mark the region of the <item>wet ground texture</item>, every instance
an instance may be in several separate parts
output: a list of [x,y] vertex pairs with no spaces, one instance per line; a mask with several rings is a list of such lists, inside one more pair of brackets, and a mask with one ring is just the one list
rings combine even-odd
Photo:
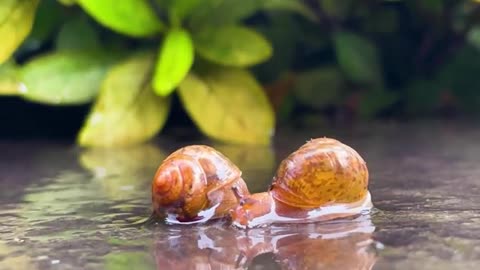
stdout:
[[[280,130],[272,148],[223,145],[204,140],[187,140],[177,141],[172,138],[160,138],[150,144],[123,149],[80,149],[68,143],[39,141],[20,142],[0,141],[0,269],[337,269],[476,269],[480,262],[480,127],[465,123],[416,122],[412,123],[382,123],[344,128],[308,130]],[[229,227],[227,222],[216,222],[201,226],[142,226],[142,221],[150,215],[150,181],[157,167],[168,154],[177,148],[189,144],[199,143],[212,145],[227,156],[242,169],[251,192],[265,191],[279,162],[311,137],[332,136],[356,149],[366,159],[370,173],[370,191],[376,208],[370,215],[347,221],[337,221],[326,224],[314,224],[271,226],[246,232]]]

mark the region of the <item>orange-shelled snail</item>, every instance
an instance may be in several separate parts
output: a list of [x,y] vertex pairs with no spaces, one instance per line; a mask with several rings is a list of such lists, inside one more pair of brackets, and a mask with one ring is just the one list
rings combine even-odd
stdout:
[[309,141],[281,162],[271,185],[268,191],[245,196],[243,191],[233,187],[240,204],[231,211],[231,216],[233,223],[236,227],[249,228],[275,223],[298,223],[322,221],[358,215],[365,211],[369,211],[372,207],[371,198],[368,189],[368,181],[369,173],[365,162],[359,154],[352,148],[334,139],[326,138],[317,138]]
[[249,191],[241,175],[241,171],[225,156],[211,147],[203,145],[190,145],[182,148],[172,153],[165,159],[157,170],[152,183],[152,202],[155,216],[165,218],[167,223],[185,224],[198,223],[226,216],[232,208],[238,205],[238,196],[249,196]]

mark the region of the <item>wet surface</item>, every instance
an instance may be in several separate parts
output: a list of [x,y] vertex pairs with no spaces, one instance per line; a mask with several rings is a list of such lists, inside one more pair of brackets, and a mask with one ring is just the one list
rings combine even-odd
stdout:
[[[0,142],[0,269],[195,269],[308,269],[443,269],[474,269],[480,262],[480,170],[478,164],[480,153],[480,126],[475,127],[465,123],[425,123],[410,124],[384,123],[358,127],[304,131],[282,130],[276,138],[274,147],[269,148],[222,145],[206,141],[189,141],[175,142],[169,138],[159,138],[155,143],[124,149],[108,150],[104,149],[84,150],[68,144],[51,142]],[[265,190],[279,162],[310,138],[330,135],[355,148],[366,159],[370,172],[370,190],[376,210],[372,214],[352,220],[323,224],[285,225],[245,231],[230,228],[227,222],[215,222],[201,226],[165,226],[141,227],[141,222],[150,215],[150,182],[156,168],[167,155],[178,147],[194,143],[210,144],[222,152],[241,168],[252,192]]]

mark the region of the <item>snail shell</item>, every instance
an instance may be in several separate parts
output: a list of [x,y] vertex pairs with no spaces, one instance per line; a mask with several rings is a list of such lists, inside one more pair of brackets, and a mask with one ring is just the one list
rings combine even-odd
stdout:
[[282,161],[273,180],[268,192],[260,193],[241,198],[240,204],[232,213],[233,224],[240,227],[253,227],[270,223],[293,222],[309,222],[325,220],[354,215],[371,208],[370,195],[368,191],[368,170],[365,162],[359,154],[352,148],[336,140],[328,138],[312,139]]
[[357,152],[352,148],[333,139],[321,138],[310,141],[301,147],[284,160],[281,163],[270,189],[273,197],[277,200],[282,202],[290,206],[294,206],[300,208],[310,208],[333,203],[349,203],[357,201],[366,196],[368,184],[368,170],[365,162]]
[[157,216],[166,217],[168,223],[192,223],[203,222],[210,219],[220,218],[227,215],[231,208],[238,204],[238,195],[243,196],[249,195],[248,189],[241,176],[241,172],[227,157],[210,147],[203,145],[192,145],[177,150],[165,159],[157,170],[152,183],[152,201],[154,212]]

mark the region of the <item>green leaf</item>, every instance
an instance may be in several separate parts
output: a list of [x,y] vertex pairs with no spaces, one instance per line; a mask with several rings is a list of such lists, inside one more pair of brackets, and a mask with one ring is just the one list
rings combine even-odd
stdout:
[[301,103],[311,107],[320,109],[328,105],[334,104],[339,100],[341,91],[344,85],[343,79],[339,71],[333,67],[322,67],[298,74],[294,91],[295,96]]
[[162,30],[164,27],[152,9],[151,9],[146,0],[123,0],[119,1],[115,0],[78,0],[78,2],[85,10],[88,13],[100,23],[118,32],[135,37],[141,37],[150,36]]
[[18,66],[12,61],[8,61],[0,65],[0,95],[15,95],[19,94],[22,88],[22,85],[18,78]]
[[165,124],[168,114],[170,106],[170,99],[157,96],[154,93],[150,83],[153,70],[154,60],[154,54],[141,54],[132,57],[112,68],[108,73],[102,84],[99,95],[87,119],[78,136],[78,143],[83,146],[103,146],[108,147],[113,146],[130,145],[145,141],[153,137]]
[[211,67],[198,74],[190,73],[180,85],[178,92],[185,109],[202,132],[211,137],[222,141],[246,144],[268,144],[274,131],[274,112],[264,91],[252,75],[247,71],[242,69],[221,67]]
[[241,26],[230,25],[228,26],[220,26],[217,28],[211,28],[198,32],[194,33],[194,40],[195,46],[199,54],[206,59],[216,63],[228,66],[243,67],[251,66],[262,62],[270,58],[272,54],[272,46],[264,37],[254,30]]
[[100,42],[94,28],[90,24],[85,16],[78,16],[66,22],[62,27],[57,37],[56,44],[56,48],[59,50],[82,50],[95,49],[100,47]]
[[294,0],[261,0],[263,1],[258,1],[262,3],[262,8],[265,10],[283,10],[288,11],[295,12],[302,15],[306,18],[312,21],[317,21],[317,17],[313,11],[302,2],[304,1]]
[[62,52],[53,53],[35,58],[22,67],[20,73],[20,77],[24,85],[21,93],[23,97],[29,100],[37,102],[58,105],[81,104],[89,102],[97,95],[98,87],[110,64],[115,60],[114,57],[100,51],[94,52],[70,52],[66,51]]
[[381,89],[371,89],[362,96],[359,106],[358,111],[362,117],[369,118],[373,117],[380,112],[393,104],[398,101],[399,95],[395,92],[390,91]]
[[153,86],[155,91],[158,95],[165,96],[170,95],[187,74],[193,64],[194,56],[194,50],[192,41],[188,32],[181,29],[174,29],[167,34],[160,50],[155,69],[155,72],[153,80]]
[[352,81],[360,83],[377,83],[381,81],[381,71],[380,66],[375,45],[367,39],[354,33],[348,32],[339,32],[334,35],[335,51],[336,49],[337,60],[341,68]]
[[0,36],[2,40],[0,43],[0,64],[6,61],[13,53],[29,34],[32,28],[35,12],[39,2],[39,0],[4,0],[0,5]]

